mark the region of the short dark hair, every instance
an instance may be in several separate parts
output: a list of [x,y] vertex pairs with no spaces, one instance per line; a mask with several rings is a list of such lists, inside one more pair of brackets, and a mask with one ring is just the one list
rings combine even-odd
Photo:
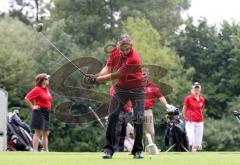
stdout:
[[118,38],[118,43],[119,45],[126,44],[131,44],[132,42],[131,37],[127,34],[121,34]]

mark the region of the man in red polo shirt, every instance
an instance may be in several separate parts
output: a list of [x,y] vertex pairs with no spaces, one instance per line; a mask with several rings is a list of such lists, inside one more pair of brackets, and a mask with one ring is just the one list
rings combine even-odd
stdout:
[[156,98],[168,109],[170,109],[172,105],[170,105],[168,104],[166,99],[165,98],[162,94],[161,90],[152,82],[148,80],[148,81],[145,87],[144,88],[146,101],[145,99],[145,106],[144,104],[145,109],[144,116],[145,116],[144,125],[144,133],[146,134],[150,134],[152,138],[153,143],[154,142],[155,132],[154,128],[153,113],[152,109],[155,104],[155,100]]
[[145,118],[144,123],[144,134],[150,134],[152,139],[152,142],[154,142],[155,132],[154,128],[153,113],[152,109],[155,104],[155,99],[157,99],[168,109],[174,108],[173,106],[168,104],[167,101],[163,95],[161,91],[153,82],[149,80],[149,72],[147,68],[143,68],[143,73],[145,81],[144,91],[145,93],[145,102],[144,106],[145,110],[144,114]]
[[133,118],[135,134],[135,138],[134,145],[132,151],[134,158],[138,159],[143,158],[143,146],[142,142],[143,136],[144,105],[144,98],[143,77],[141,67],[141,62],[140,58],[138,54],[132,47],[132,41],[128,34],[119,35],[117,47],[112,50],[106,65],[97,75],[89,75],[85,76],[85,82],[90,84],[99,83],[103,83],[107,81],[116,80],[114,83],[114,87],[115,93],[111,100],[109,108],[109,119],[107,128],[106,133],[106,140],[104,148],[104,152],[103,159],[110,159],[116,150],[114,146],[116,146],[116,127],[118,119],[119,113],[123,106],[130,100],[133,106]]

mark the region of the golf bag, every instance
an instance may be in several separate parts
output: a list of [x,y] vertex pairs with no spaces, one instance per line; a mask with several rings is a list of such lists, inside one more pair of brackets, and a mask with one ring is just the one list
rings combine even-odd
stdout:
[[13,112],[9,112],[7,118],[7,138],[8,136],[7,143],[7,150],[10,151],[31,151],[32,149],[32,136],[30,127],[25,123],[23,122],[22,121],[17,114],[18,112],[18,110],[14,110]]
[[173,149],[174,151],[181,152],[188,152],[189,148],[188,139],[185,129],[185,124],[180,118],[179,110],[177,108],[172,111],[168,112],[167,112],[166,116],[167,122],[166,120],[166,125],[167,129],[164,140],[166,146],[170,146],[170,147],[167,151],[167,152]]

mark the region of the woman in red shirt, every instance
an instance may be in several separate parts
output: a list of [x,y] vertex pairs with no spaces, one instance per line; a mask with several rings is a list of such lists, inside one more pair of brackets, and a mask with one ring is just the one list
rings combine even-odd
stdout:
[[183,112],[183,116],[186,122],[184,123],[186,124],[185,126],[187,134],[189,141],[189,146],[192,146],[192,152],[196,152],[199,147],[200,149],[202,144],[203,130],[204,127],[203,122],[203,115],[202,110],[204,109],[205,105],[205,99],[200,95],[201,91],[201,85],[197,82],[195,82],[192,87],[191,93],[193,94],[188,96],[187,96],[184,101]]
[[33,110],[32,114],[31,123],[31,128],[34,129],[33,142],[32,141],[33,149],[34,151],[38,151],[39,139],[42,134],[42,139],[43,147],[45,151],[48,151],[48,139],[49,119],[49,112],[51,108],[51,103],[52,97],[50,93],[48,88],[49,82],[49,78],[50,76],[45,73],[40,74],[35,77],[36,86],[25,96],[25,100],[28,106]]

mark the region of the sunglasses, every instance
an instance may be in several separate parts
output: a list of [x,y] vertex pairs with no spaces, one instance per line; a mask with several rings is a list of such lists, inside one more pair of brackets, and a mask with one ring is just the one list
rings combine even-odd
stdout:
[[132,47],[128,47],[124,48],[120,48],[121,53],[122,52],[126,52],[130,50],[131,48]]
[[51,75],[46,75],[48,76],[44,77],[44,80],[49,80],[50,76]]

